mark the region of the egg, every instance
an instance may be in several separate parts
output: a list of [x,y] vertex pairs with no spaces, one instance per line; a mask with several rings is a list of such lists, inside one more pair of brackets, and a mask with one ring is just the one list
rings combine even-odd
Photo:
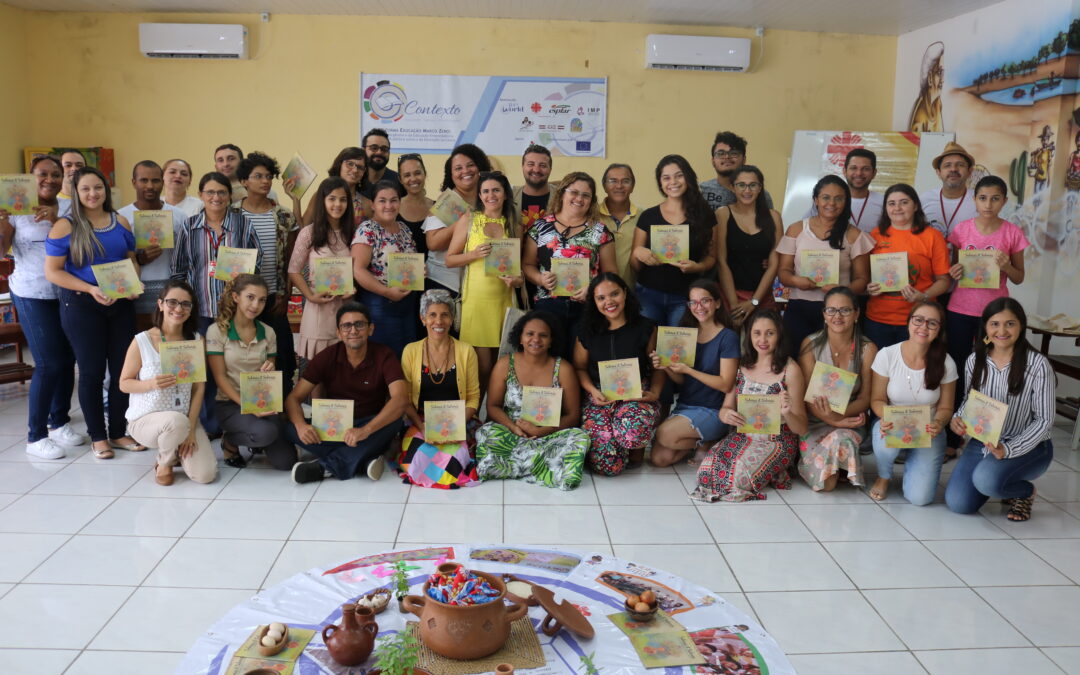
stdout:
[[641,594],[640,599],[643,602],[650,604],[654,603],[656,601],[656,597],[655,593],[651,590],[646,590]]
[[637,595],[630,595],[627,600],[627,605],[631,607],[636,606],[640,601],[641,603],[641,598]]
[[279,622],[275,622],[269,625],[269,629],[280,634],[284,634],[286,630],[286,626],[282,623]]
[[273,638],[269,633],[262,638],[261,642],[262,646],[267,647],[274,647],[280,639],[280,635],[278,639]]
[[647,604],[643,602],[637,602],[634,608],[636,612],[646,612],[650,611],[651,607]]

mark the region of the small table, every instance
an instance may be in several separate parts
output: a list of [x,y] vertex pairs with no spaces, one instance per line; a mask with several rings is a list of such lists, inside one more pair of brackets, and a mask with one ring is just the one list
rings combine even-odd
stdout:
[[[1052,367],[1057,374],[1074,379],[1080,380],[1080,356],[1073,356],[1058,354],[1050,354],[1049,350],[1052,338],[1061,337],[1073,339],[1075,346],[1080,347],[1080,334],[1050,331],[1028,326],[1032,334],[1042,336],[1039,351],[1048,358]],[[1076,421],[1074,425],[1070,446],[1074,451],[1080,444],[1080,398],[1059,396],[1056,399],[1056,413]]]

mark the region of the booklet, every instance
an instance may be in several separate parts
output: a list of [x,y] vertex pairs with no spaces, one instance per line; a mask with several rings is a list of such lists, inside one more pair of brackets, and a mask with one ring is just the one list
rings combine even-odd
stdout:
[[168,210],[140,210],[135,212],[132,226],[137,248],[145,248],[156,246],[166,249],[174,247],[174,223],[173,212]]
[[662,366],[669,366],[675,363],[683,363],[690,367],[694,367],[696,352],[698,329],[685,327],[672,327],[662,326],[658,328],[656,351]]
[[737,394],[737,412],[745,419],[746,423],[737,428],[738,432],[748,434],[757,434],[776,435],[780,433],[781,427],[780,395],[765,395]]
[[561,420],[561,407],[563,391],[560,387],[523,386],[521,419],[542,427],[558,427]]
[[556,297],[568,297],[576,294],[588,286],[590,277],[589,258],[552,258],[550,271],[556,276],[556,286],[552,293]]
[[966,425],[967,435],[986,444],[998,444],[1008,409],[1008,405],[985,395],[975,389],[971,389],[964,407],[962,418]]
[[240,374],[241,414],[258,414],[283,411],[282,376],[282,371],[272,371],[270,372],[246,372]]
[[353,262],[351,257],[327,257],[325,258],[316,258],[312,267],[313,285],[313,291],[317,294],[327,294],[338,296],[353,294],[355,289],[353,275]]
[[819,286],[834,284],[839,284],[839,250],[828,249],[830,250],[801,250],[799,256],[799,265],[798,274],[810,279]]
[[521,254],[521,240],[516,238],[507,238],[505,239],[491,239],[487,242],[491,247],[491,253],[485,258],[484,269],[486,276],[521,276],[520,258]]
[[958,250],[958,261],[963,267],[963,275],[957,285],[962,288],[972,288],[995,289],[1000,287],[1000,276],[1001,270],[996,261],[996,250]]
[[830,409],[837,414],[843,414],[846,410],[850,400],[857,376],[855,373],[817,361],[808,384],[804,400],[811,401],[818,396],[824,396],[828,399]]
[[871,281],[879,284],[882,292],[898,292],[909,284],[908,263],[908,257],[906,251],[897,253],[877,254],[870,254]]
[[392,288],[403,288],[408,290],[419,291],[424,290],[425,272],[424,253],[412,253],[392,252],[388,254],[387,277],[387,285]]
[[695,645],[685,627],[661,609],[657,611],[652,620],[648,622],[640,622],[633,620],[629,613],[623,612],[610,615],[607,618],[624,632],[637,652],[645,668],[668,667],[707,663]]
[[926,428],[932,421],[932,405],[911,406],[885,405],[883,421],[893,423],[893,427],[885,436],[886,447],[895,448],[921,448],[930,447],[932,438]]
[[297,152],[285,168],[281,176],[287,194],[298,199],[302,198],[314,181],[317,174],[304,160]]
[[0,174],[0,209],[4,209],[12,215],[34,215],[34,209],[38,204],[37,187],[35,177],[29,174]]
[[321,441],[343,442],[346,431],[353,426],[354,400],[325,399],[313,398],[312,403],[312,411],[311,424],[316,430]]
[[215,265],[213,278],[219,280],[227,282],[244,273],[251,274],[255,273],[258,250],[223,246],[219,248]]
[[680,225],[651,225],[650,230],[650,249],[661,263],[673,263],[689,259],[689,225],[682,224]]
[[469,211],[470,207],[464,199],[454,189],[448,189],[440,193],[431,208],[430,213],[446,225],[451,226],[463,215]]
[[424,441],[435,445],[466,440],[465,400],[452,400],[450,401],[424,401]]
[[131,259],[125,257],[123,260],[104,264],[92,265],[91,268],[99,287],[108,298],[121,299],[142,293],[143,287]]
[[598,363],[601,391],[608,401],[637,399],[642,397],[642,386],[638,358],[633,358],[602,361]]
[[189,384],[207,382],[206,366],[204,344],[202,340],[197,339],[188,341],[170,342],[162,341],[159,346],[159,351],[162,373],[175,375],[177,384]]

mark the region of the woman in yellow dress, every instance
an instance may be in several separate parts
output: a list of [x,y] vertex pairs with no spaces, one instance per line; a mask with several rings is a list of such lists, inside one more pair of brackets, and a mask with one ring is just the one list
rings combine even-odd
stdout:
[[460,337],[462,341],[474,346],[477,352],[482,399],[501,341],[501,330],[506,310],[513,305],[514,290],[524,283],[521,275],[489,275],[485,273],[485,259],[491,252],[492,248],[489,242],[493,239],[512,239],[520,241],[518,226],[518,214],[512,199],[509,181],[501,172],[481,173],[476,208],[473,212],[464,214],[454,226],[454,233],[446,257],[447,268],[466,267],[462,286],[462,300]]

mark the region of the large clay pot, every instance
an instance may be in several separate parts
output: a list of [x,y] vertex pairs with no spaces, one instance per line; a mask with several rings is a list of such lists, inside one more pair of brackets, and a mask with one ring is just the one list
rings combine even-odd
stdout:
[[424,596],[409,595],[404,598],[405,609],[419,617],[419,629],[421,641],[434,652],[447,658],[465,660],[481,658],[498,651],[509,637],[511,623],[526,614],[528,607],[517,603],[509,608],[504,604],[505,586],[498,577],[482,572],[473,572],[499,591],[498,597],[492,601],[481,605],[463,606],[449,605],[430,598],[427,594],[429,583],[423,585]]
[[350,604],[342,606],[342,622],[340,626],[331,624],[324,627],[322,633],[324,641],[333,659],[342,666],[356,666],[367,660],[373,649],[378,627],[371,609]]

